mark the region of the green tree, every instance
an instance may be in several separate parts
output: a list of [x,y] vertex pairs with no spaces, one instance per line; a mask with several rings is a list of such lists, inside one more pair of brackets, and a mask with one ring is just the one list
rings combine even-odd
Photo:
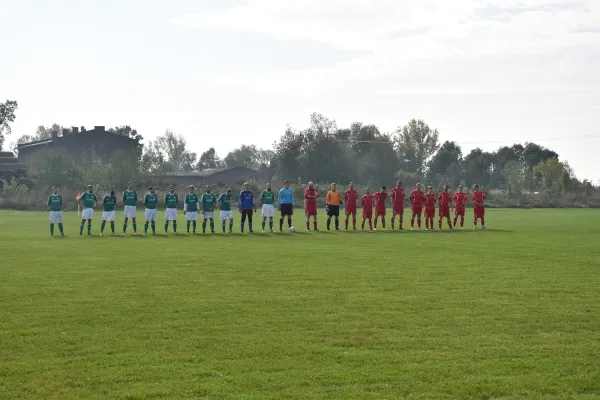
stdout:
[[495,156],[493,153],[485,152],[479,148],[475,148],[463,159],[464,179],[468,185],[478,184],[488,186],[492,179],[492,173],[494,169]]
[[210,149],[202,153],[196,166],[196,169],[200,170],[207,169],[222,168],[224,165],[223,161],[218,157],[214,148],[215,147],[211,147]]
[[503,168],[503,173],[507,180],[507,184],[509,193],[509,196],[516,195],[521,195],[524,188],[531,176],[528,165],[523,161],[511,160],[506,162]]
[[134,139],[137,143],[138,156],[141,156],[143,151],[143,141],[144,139],[142,135],[137,132],[137,130],[132,128],[128,125],[118,126],[110,129],[107,131],[123,136]]
[[396,131],[396,135],[395,142],[401,169],[405,171],[418,173],[424,175],[427,163],[430,157],[433,156],[439,147],[439,134],[436,129],[432,129],[422,120],[411,119],[405,127],[399,127]]
[[6,100],[4,103],[0,103],[0,152],[2,149],[5,138],[5,136],[10,135],[11,131],[11,125],[14,121],[16,117],[15,113],[18,107],[17,101]]
[[428,163],[427,176],[426,181],[437,187],[443,186],[445,184],[449,184],[455,187],[460,184],[462,163],[462,151],[459,145],[454,142],[445,141]]
[[166,130],[164,135],[160,136],[154,141],[149,144],[150,149],[146,155],[151,154],[156,159],[160,159],[164,160],[164,164],[170,164],[170,168],[175,172],[184,172],[193,170],[193,166],[196,164],[197,154],[187,150],[187,143],[184,137],[170,130]]
[[563,189],[565,169],[564,164],[559,161],[557,156],[542,161],[533,168],[534,173],[538,175],[543,186],[543,187],[549,191],[557,193]]
[[23,144],[41,140],[49,139],[53,137],[53,133],[57,135],[55,136],[62,137],[62,130],[67,128],[55,123],[48,127],[42,125],[38,126],[35,133],[31,135],[27,134],[23,135],[17,140],[17,144]]

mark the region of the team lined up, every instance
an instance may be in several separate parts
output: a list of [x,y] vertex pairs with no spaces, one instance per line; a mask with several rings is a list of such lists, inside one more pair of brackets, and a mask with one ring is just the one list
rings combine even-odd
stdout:
[[[451,198],[448,186],[436,196],[430,186],[425,194],[418,183],[409,196],[412,211],[411,220],[411,231],[417,219],[417,226],[421,230],[421,214],[425,211],[425,228],[434,230],[435,205],[438,204],[439,215],[438,227],[442,229],[442,222],[445,217],[449,227],[453,230],[460,216],[460,227],[464,226],[465,207],[469,199],[462,186]],[[183,202],[183,212],[186,218],[186,233],[196,233],[198,216],[202,214],[202,232],[205,233],[208,225],[211,233],[215,233],[215,210],[219,209],[223,233],[229,228],[230,234],[233,229],[232,190],[228,189],[217,198],[208,185],[200,197],[195,192],[195,187],[191,184]],[[269,231],[273,232],[275,204],[280,212],[279,230],[283,231],[284,220],[287,216],[288,228],[293,232],[292,219],[295,204],[293,192],[287,180],[276,197],[269,183],[261,194],[260,201],[262,205],[262,232],[266,229],[268,219]],[[357,210],[359,195],[351,182],[349,188],[342,195],[337,189],[337,185],[333,183],[326,197],[327,230],[331,230],[331,220],[335,220],[335,229],[339,230],[339,211],[345,208],[345,229],[348,230],[351,216],[353,230],[357,229]],[[384,230],[386,225],[386,213],[388,194],[384,185],[380,190],[372,195],[368,188],[360,200],[362,207],[362,230],[367,222],[370,230],[376,229],[380,218]],[[79,235],[82,235],[87,221],[87,233],[91,236],[93,214],[100,201],[93,190],[93,185],[89,185],[88,190],[76,198],[83,208]],[[238,198],[238,207],[241,214],[241,232],[244,232],[245,224],[247,220],[249,232],[253,232],[253,213],[257,212],[254,195],[246,183]],[[137,216],[138,195],[130,182],[122,197],[124,212],[123,234],[127,234],[129,218],[132,222],[133,234],[137,234]],[[179,204],[179,196],[172,185],[164,198],[165,214],[164,234],[168,233],[170,221],[172,221],[173,232],[177,234],[177,216]],[[62,216],[63,199],[54,186],[47,202],[50,213],[50,233],[54,235],[54,227],[57,223],[61,234],[64,235]],[[317,201],[319,193],[311,181],[304,192],[306,225],[306,230],[310,231],[310,220],[312,216],[314,230],[318,230],[317,217]],[[405,192],[402,184],[399,180],[389,196],[392,206],[391,229],[395,228],[395,217],[399,217],[399,229],[403,230],[403,220]],[[147,235],[149,227],[156,234],[156,210],[158,203],[158,196],[154,187],[150,187],[142,202],[145,207],[145,220],[144,231]],[[104,234],[105,226],[109,223],[113,236],[115,232],[116,210],[118,201],[113,190],[102,200],[103,210],[100,234]],[[485,194],[475,185],[473,189],[472,201],[474,206],[474,229],[479,218],[484,229]],[[454,224],[450,220],[450,206],[454,205]],[[373,224],[373,207],[376,211]]]

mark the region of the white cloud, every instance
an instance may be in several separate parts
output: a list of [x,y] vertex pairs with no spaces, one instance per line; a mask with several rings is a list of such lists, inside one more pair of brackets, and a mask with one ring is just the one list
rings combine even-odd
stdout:
[[283,40],[309,39],[329,44],[339,49],[360,51],[369,53],[350,61],[342,62],[330,68],[262,73],[235,73],[221,76],[216,80],[225,85],[260,91],[296,91],[307,94],[341,89],[348,86],[391,80],[410,75],[422,63],[442,65],[448,60],[459,59],[467,62],[484,57],[510,56],[531,57],[569,49],[599,49],[600,33],[593,30],[600,25],[600,8],[598,0],[572,0],[568,3],[550,0],[395,0],[251,0],[249,4],[222,11],[186,15],[170,20],[174,24],[216,29],[231,29],[262,33]]
[[8,9],[0,8],[0,17],[1,17],[5,16],[9,14],[9,10]]

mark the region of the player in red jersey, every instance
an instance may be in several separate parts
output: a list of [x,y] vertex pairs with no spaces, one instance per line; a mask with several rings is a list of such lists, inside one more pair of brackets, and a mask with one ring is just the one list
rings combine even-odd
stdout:
[[385,229],[386,202],[388,195],[386,191],[386,187],[382,186],[379,192],[374,194],[375,202],[375,210],[374,231],[377,227],[378,218],[381,217],[382,227],[385,231]]
[[367,188],[365,194],[361,200],[363,209],[362,220],[362,229],[364,232],[365,222],[368,218],[370,231],[373,230],[372,221],[373,210],[374,196],[370,194],[370,190],[371,189]]
[[394,230],[395,221],[395,217],[398,216],[399,218],[399,230],[403,230],[403,221],[404,203],[405,191],[403,187],[402,181],[398,180],[396,187],[392,189],[391,193],[391,197],[393,206],[393,212],[391,220],[391,229]]
[[473,187],[472,201],[474,206],[474,230],[477,226],[477,220],[480,219],[481,221],[482,229],[486,230],[484,217],[485,213],[485,204],[484,204],[486,197],[483,191],[479,191],[479,185],[475,184]]
[[424,194],[421,188],[421,184],[417,182],[416,189],[411,192],[409,196],[410,201],[412,210],[411,221],[411,230],[415,229],[414,228],[414,220],[416,216],[419,229],[421,229],[421,215],[423,206],[424,198]]
[[309,182],[308,187],[304,192],[305,204],[306,224],[306,228],[308,232],[310,229],[310,217],[313,216],[313,222],[314,230],[318,231],[317,226],[317,205],[318,191],[314,186],[313,182]]
[[430,185],[427,189],[427,193],[424,195],[425,217],[425,222],[426,230],[434,230],[434,222],[435,212],[436,196],[433,191],[433,189]]
[[345,226],[346,232],[348,229],[350,216],[352,216],[353,229],[356,230],[356,222],[357,206],[358,192],[354,188],[354,183],[350,181],[349,189],[345,191],[344,195],[345,205],[346,203],[345,210]]
[[449,191],[449,186],[445,185],[442,192],[439,193],[437,201],[438,203],[438,215],[439,217],[438,226],[441,231],[442,227],[442,219],[446,217],[449,228],[453,230],[452,224],[450,218],[450,207],[451,199]]
[[455,228],[456,226],[459,215],[461,218],[460,224],[461,228],[464,226],[465,209],[468,199],[467,195],[464,191],[463,185],[459,185],[458,190],[453,196],[452,201],[455,205],[454,212],[454,219],[453,224]]

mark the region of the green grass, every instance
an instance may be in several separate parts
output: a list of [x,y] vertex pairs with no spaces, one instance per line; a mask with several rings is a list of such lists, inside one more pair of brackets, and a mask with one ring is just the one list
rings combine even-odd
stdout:
[[[67,238],[49,238],[46,213],[0,212],[0,399],[464,399],[600,399],[600,211],[594,210],[488,210],[488,231],[339,233],[170,237],[79,237],[77,216],[70,212],[66,217]],[[302,228],[301,217],[296,215],[296,226]]]

